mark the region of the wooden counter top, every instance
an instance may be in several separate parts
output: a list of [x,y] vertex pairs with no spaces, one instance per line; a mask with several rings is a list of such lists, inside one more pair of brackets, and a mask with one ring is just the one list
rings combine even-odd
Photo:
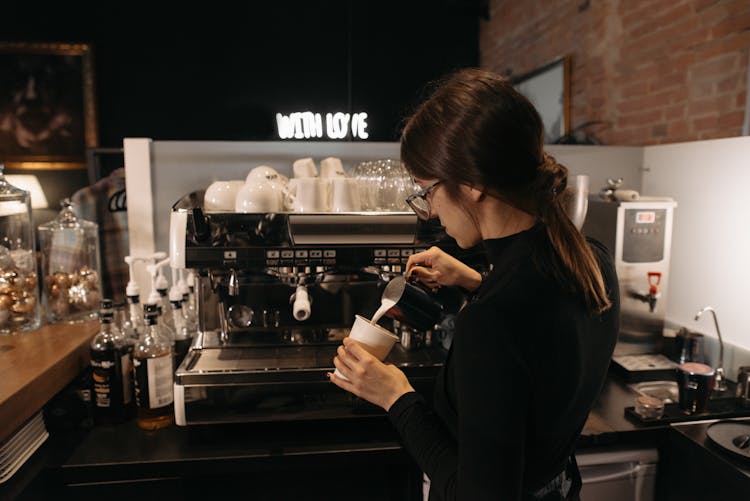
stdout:
[[78,375],[89,363],[89,342],[98,329],[98,321],[90,321],[85,323],[75,324],[59,324],[47,325],[33,332],[8,335],[0,335],[0,443],[4,440],[29,418],[37,412],[56,394]]

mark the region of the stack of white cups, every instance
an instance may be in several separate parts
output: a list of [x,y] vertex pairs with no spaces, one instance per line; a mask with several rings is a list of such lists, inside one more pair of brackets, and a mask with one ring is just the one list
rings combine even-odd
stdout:
[[286,206],[288,210],[292,210],[296,212],[351,212],[361,210],[361,206],[358,187],[355,179],[347,177],[340,159],[335,157],[328,157],[321,161],[320,177],[313,158],[304,158],[296,160],[293,164],[294,178],[290,180]]
[[204,210],[212,212],[271,213],[286,211],[313,213],[328,212],[353,212],[360,211],[362,207],[357,179],[348,177],[339,158],[329,157],[322,160],[320,166],[320,177],[314,160],[308,157],[299,159],[293,162],[293,171],[294,177],[290,180],[269,166],[259,166],[252,169],[244,180],[216,181],[207,188],[204,198]]

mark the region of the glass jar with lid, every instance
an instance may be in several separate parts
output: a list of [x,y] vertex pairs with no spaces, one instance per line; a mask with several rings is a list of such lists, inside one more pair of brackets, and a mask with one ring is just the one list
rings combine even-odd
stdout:
[[55,219],[38,226],[42,264],[42,272],[43,278],[42,297],[48,322],[76,322],[96,318],[101,295],[98,224],[78,218],[69,199],[61,201],[62,209]]
[[39,327],[40,316],[35,238],[32,223],[30,193],[9,184],[3,175],[4,166],[0,162],[0,334],[28,331]]

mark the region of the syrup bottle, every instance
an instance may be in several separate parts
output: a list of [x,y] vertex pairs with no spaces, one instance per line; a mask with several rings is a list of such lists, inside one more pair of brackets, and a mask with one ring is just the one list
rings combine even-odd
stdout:
[[130,364],[130,355],[121,340],[114,325],[114,313],[111,300],[103,300],[100,312],[100,331],[93,339],[90,345],[90,355],[92,370],[92,394],[94,418],[97,423],[112,423],[124,421],[128,416],[128,409],[131,404],[129,375],[125,373]]
[[158,321],[158,309],[156,304],[145,304],[144,309],[145,326],[143,334],[134,347],[133,356],[136,403],[137,401],[137,423],[140,428],[147,430],[153,430],[163,428],[170,425],[174,421],[173,404],[173,387],[174,367],[172,343],[164,333]]
[[187,320],[183,313],[182,301],[181,297],[171,301],[170,300],[173,320],[175,327],[175,368],[179,365],[187,354],[192,342],[193,334],[188,327]]

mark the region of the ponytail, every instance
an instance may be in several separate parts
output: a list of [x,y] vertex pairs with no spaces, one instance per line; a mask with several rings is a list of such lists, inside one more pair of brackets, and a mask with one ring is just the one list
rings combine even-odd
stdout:
[[558,279],[573,283],[576,288],[581,291],[588,310],[593,313],[601,313],[611,306],[599,265],[583,234],[577,229],[567,214],[564,205],[572,195],[567,189],[567,168],[561,165],[551,156],[545,153],[543,163],[540,167],[537,185],[535,189],[540,218],[545,223],[548,235],[557,258],[554,272]]

